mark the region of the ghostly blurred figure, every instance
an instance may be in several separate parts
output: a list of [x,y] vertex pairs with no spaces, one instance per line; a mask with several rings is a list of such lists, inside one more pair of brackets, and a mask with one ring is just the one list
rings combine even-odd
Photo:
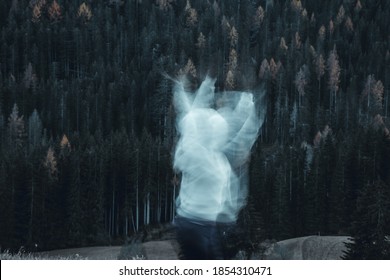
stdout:
[[176,226],[178,239],[181,246],[181,257],[185,259],[223,259],[232,257],[233,252],[226,252],[224,244],[224,236],[233,230],[240,210],[245,204],[248,191],[247,164],[251,149],[257,137],[259,129],[263,121],[264,113],[259,116],[256,111],[252,93],[244,92],[225,92],[218,100],[219,109],[214,109],[214,80],[207,76],[195,94],[186,91],[184,82],[177,82],[174,92],[174,102],[177,115],[177,127],[180,137],[176,147],[174,158],[174,169],[182,173],[182,179],[179,194],[176,203],[177,215],[174,222]]

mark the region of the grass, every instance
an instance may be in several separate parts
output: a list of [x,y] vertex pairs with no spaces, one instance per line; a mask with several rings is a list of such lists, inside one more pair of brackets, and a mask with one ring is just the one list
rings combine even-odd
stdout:
[[87,258],[85,258],[81,257],[77,254],[71,256],[63,257],[60,256],[50,257],[48,255],[42,254],[37,253],[25,252],[23,248],[22,248],[16,253],[12,253],[8,251],[10,250],[5,250],[4,252],[0,253],[0,260],[87,260]]
[[142,243],[138,240],[134,240],[128,244],[124,245],[121,249],[120,254],[119,252],[118,259],[121,260],[144,260],[146,259],[142,251]]

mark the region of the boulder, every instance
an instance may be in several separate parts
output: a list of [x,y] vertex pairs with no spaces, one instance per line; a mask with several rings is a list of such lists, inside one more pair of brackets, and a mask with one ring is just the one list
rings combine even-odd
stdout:
[[303,237],[290,239],[277,242],[269,246],[269,247],[264,254],[264,259],[271,260],[336,260],[341,259],[344,253],[347,249],[345,243],[351,242],[349,236],[307,236]]

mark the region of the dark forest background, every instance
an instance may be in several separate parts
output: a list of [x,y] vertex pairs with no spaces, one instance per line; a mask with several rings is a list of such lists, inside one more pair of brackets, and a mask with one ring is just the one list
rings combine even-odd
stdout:
[[390,60],[390,2],[385,0],[332,0],[328,1],[270,0],[187,1],[173,0],[97,0],[93,1],[35,0],[1,0],[0,8],[0,249],[35,248],[39,250],[120,242],[148,226],[169,222],[174,214],[174,199],[179,187],[179,179],[172,171],[172,154],[176,139],[172,98],[172,83],[165,74],[175,77],[186,74],[196,87],[208,73],[217,78],[217,90],[252,90],[263,84],[266,90],[267,112],[261,134],[253,150],[250,171],[250,198],[238,221],[253,246],[266,238],[277,240],[307,235],[353,235],[356,244],[350,248],[350,257],[389,257],[390,211],[390,134],[389,128]]

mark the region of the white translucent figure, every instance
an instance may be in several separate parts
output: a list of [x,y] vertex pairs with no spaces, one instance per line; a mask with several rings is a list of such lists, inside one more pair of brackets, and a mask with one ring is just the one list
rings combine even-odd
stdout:
[[178,216],[196,220],[228,223],[236,221],[239,210],[245,205],[248,191],[247,174],[247,164],[251,149],[256,139],[264,117],[264,108],[260,108],[261,112],[257,114],[252,92],[226,92],[218,94],[218,109],[214,109],[215,98],[214,89],[215,80],[207,76],[196,93],[186,92],[184,82],[177,82],[174,91],[174,103],[177,114],[177,127],[180,137],[176,147],[174,158],[174,168],[182,173],[182,178],[180,190],[176,203]]

